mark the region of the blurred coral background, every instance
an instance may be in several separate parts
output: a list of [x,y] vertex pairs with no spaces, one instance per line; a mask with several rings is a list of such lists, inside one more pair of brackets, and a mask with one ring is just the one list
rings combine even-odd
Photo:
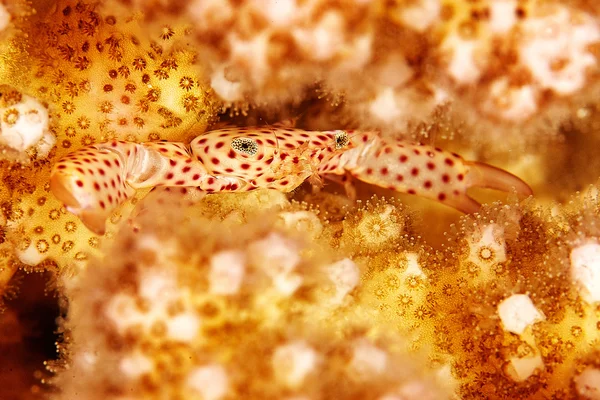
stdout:
[[[268,399],[297,400],[336,399],[600,399],[600,156],[600,3],[583,0],[0,0],[0,400]],[[524,179],[536,193],[527,199],[483,189],[471,193],[484,207],[469,216],[426,199],[359,182],[356,202],[347,197],[342,186],[328,182],[319,193],[304,184],[289,194],[266,189],[250,193],[215,193],[189,205],[178,191],[160,199],[146,198],[143,213],[132,212],[148,192],[141,190],[108,218],[106,235],[95,235],[51,193],[49,181],[52,166],[65,155],[89,145],[112,140],[185,142],[227,123],[239,126],[271,125],[292,118],[305,130],[377,130],[382,137],[425,143],[504,169]]]

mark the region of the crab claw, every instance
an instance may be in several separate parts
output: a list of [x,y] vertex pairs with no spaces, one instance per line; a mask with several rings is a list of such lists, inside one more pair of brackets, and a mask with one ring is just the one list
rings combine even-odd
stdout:
[[[531,196],[533,192],[529,185],[516,176],[502,169],[483,163],[471,161],[465,161],[466,174],[465,178],[467,188],[472,187],[486,188],[508,192],[516,191],[517,194],[526,197]],[[473,213],[479,211],[481,204],[476,201],[464,191],[455,196],[450,197],[444,202],[449,205],[464,213]]]
[[508,192],[514,191],[523,196],[527,197],[533,194],[532,189],[522,180],[516,176],[502,169],[483,163],[470,161],[466,161],[465,165],[468,171],[466,175],[467,183],[469,187],[476,187],[492,189]]
[[78,216],[87,228],[97,234],[102,235],[105,231],[105,221],[117,207],[134,194],[134,190],[125,183],[122,159],[119,154],[111,151],[95,149],[91,147],[80,150],[61,160],[53,167],[50,178],[50,188],[52,192],[65,206],[68,211]]

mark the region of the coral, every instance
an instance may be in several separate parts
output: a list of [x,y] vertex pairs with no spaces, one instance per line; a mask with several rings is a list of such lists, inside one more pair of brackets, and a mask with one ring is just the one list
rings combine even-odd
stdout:
[[[270,398],[294,399],[352,398],[385,400],[455,398],[464,399],[599,398],[600,350],[600,225],[598,55],[600,6],[591,1],[435,0],[359,1],[104,0],[96,1],[0,0],[0,351],[0,367],[13,370],[1,376],[0,398],[90,399],[183,398],[199,399]],[[332,131],[374,127],[387,140],[408,138],[509,170],[534,187],[535,197],[525,201],[470,189],[469,195],[485,206],[477,213],[462,216],[439,205],[358,183],[355,200],[341,194],[341,185],[303,185],[286,194],[276,191],[199,195],[193,187],[140,192],[109,215],[106,235],[94,235],[50,192],[50,171],[59,159],[85,146],[109,140],[189,142],[218,120],[241,126],[266,125],[294,117],[300,129]],[[240,152],[254,153],[253,145],[242,137],[233,142]],[[381,165],[378,174],[388,174],[394,166]],[[276,176],[285,180],[289,170],[281,169]]]
[[255,0],[239,2],[228,1],[126,1],[145,13],[148,27],[164,26],[175,16],[197,22],[192,35],[211,76],[211,85],[222,100],[241,110],[253,105],[297,103],[315,89],[334,103],[344,103],[343,114],[357,126],[378,128],[395,133],[428,120],[443,107],[464,125],[466,138],[474,137],[472,142],[498,145],[498,138],[511,139],[503,149],[540,139],[556,139],[557,127],[572,113],[595,97],[598,89],[593,78],[598,72],[597,48],[600,38],[600,30],[595,9],[591,10],[588,4],[528,1],[521,2],[488,0],[480,2],[427,0],[411,1],[277,1]]
[[[151,207],[139,220],[140,232],[133,235],[129,229],[117,235],[110,263],[94,261],[67,293],[74,303],[67,324],[70,329],[69,369],[58,374],[55,383],[63,390],[58,399],[80,396],[87,398],[194,398],[211,399],[240,398],[358,398],[369,399],[392,398],[442,398],[446,395],[434,376],[426,373],[418,358],[401,351],[401,342],[366,325],[338,321],[339,333],[328,329],[325,318],[338,318],[335,313],[358,282],[358,270],[350,260],[337,260],[322,247],[309,246],[303,236],[274,225],[275,218],[259,213],[259,221],[251,219],[241,228],[236,221],[220,223],[214,218],[201,218],[194,209],[181,216],[178,212],[159,213]],[[324,312],[314,296],[318,293],[333,300],[330,312]],[[329,285],[333,290],[322,292]]]

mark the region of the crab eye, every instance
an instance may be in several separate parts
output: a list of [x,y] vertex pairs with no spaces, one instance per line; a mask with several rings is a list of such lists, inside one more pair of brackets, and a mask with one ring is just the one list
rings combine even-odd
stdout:
[[349,141],[349,139],[348,135],[346,131],[338,130],[340,131],[335,131],[335,141],[336,149],[339,149],[343,148],[348,145]]
[[242,137],[233,139],[231,143],[231,147],[236,151],[251,156],[255,155],[258,151],[258,145],[254,139]]

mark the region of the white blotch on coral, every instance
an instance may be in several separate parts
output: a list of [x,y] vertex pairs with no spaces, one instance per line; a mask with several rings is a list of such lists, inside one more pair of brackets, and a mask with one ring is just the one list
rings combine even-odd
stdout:
[[491,30],[494,34],[505,34],[511,30],[515,25],[517,19],[515,10],[518,3],[514,0],[492,0],[489,5],[490,15],[489,25]]
[[276,233],[271,233],[266,238],[254,242],[249,245],[249,255],[251,262],[265,272],[272,280],[277,290],[284,295],[291,295],[301,284],[303,280],[301,276],[293,271],[301,261],[298,247],[294,242]]
[[[155,324],[165,323],[167,338],[179,342],[190,342],[196,337],[201,323],[199,317],[195,314],[190,301],[191,296],[189,288],[180,286],[174,271],[167,267],[172,263],[171,258],[177,249],[172,242],[159,242],[156,237],[149,235],[139,237],[138,246],[154,251],[157,256],[156,263],[162,267],[149,267],[141,268],[137,275],[138,285],[138,293],[134,295],[122,293],[116,293],[108,302],[105,308],[105,315],[110,322],[112,322],[119,334],[123,334],[130,328],[137,325],[142,327],[149,333]],[[169,307],[174,303],[181,304],[181,311],[173,315],[168,312]],[[139,300],[146,305],[142,310],[139,306]]]
[[10,23],[11,19],[11,15],[3,4],[0,4],[0,32],[6,29]]
[[582,289],[582,295],[585,300],[591,303],[600,301],[600,244],[594,243],[587,243],[572,249],[570,254],[571,266],[571,276]]
[[188,11],[191,18],[195,23],[197,29],[206,29],[215,26],[221,25],[233,18],[234,10],[229,0],[193,0],[188,3]]
[[328,276],[334,286],[334,292],[330,298],[330,302],[335,305],[342,304],[346,297],[358,284],[360,280],[360,272],[356,264],[347,257],[324,268]]
[[534,323],[543,320],[544,318],[543,314],[535,307],[528,295],[524,294],[514,294],[502,301],[498,306],[497,311],[505,330],[520,335],[524,333],[525,329]]
[[[400,87],[410,80],[414,75],[414,71],[408,64],[404,56],[392,54],[383,61],[381,65],[377,68],[375,77],[380,85],[387,86],[387,89]],[[389,94],[387,94],[388,98]]]
[[508,375],[516,382],[521,382],[526,380],[533,374],[537,371],[544,368],[543,359],[538,353],[533,355],[524,357],[514,357],[509,360],[509,366],[507,370]]
[[369,110],[373,116],[385,122],[391,122],[396,119],[401,115],[401,111],[395,95],[394,89],[390,87],[387,87],[381,90],[371,104]]
[[362,375],[380,374],[386,371],[385,370],[388,362],[388,357],[387,353],[365,340],[359,340],[354,344],[353,355],[351,362],[351,368],[358,373]]
[[147,357],[142,354],[138,351],[127,356],[123,357],[120,361],[119,365],[119,369],[126,377],[131,379],[135,379],[144,374],[150,372],[153,368],[153,364],[151,360]]
[[242,99],[242,90],[240,82],[233,82],[229,80],[225,77],[225,73],[223,68],[214,71],[211,76],[211,87],[215,92],[223,101],[228,102],[234,102],[238,101]]
[[415,276],[421,278],[427,278],[421,267],[418,261],[419,255],[413,252],[407,252],[406,255],[407,266],[403,274],[406,277],[413,277]]
[[590,400],[600,400],[600,369],[591,367],[587,367],[583,372],[574,378],[575,385],[576,389],[580,396]]
[[202,396],[202,400],[218,400],[224,397],[227,393],[229,389],[229,378],[227,373],[223,366],[216,364],[197,368],[190,372],[186,380],[187,386]]
[[589,49],[590,45],[600,40],[600,28],[597,21],[591,16],[582,12],[577,13],[563,5],[556,5],[553,13],[547,13],[542,16],[531,16],[523,22],[519,53],[521,61],[531,72],[536,82],[541,88],[554,90],[557,94],[566,95],[571,94],[584,86],[586,78],[586,71],[591,67],[596,65],[596,59]]
[[23,94],[20,102],[9,106],[0,108],[0,142],[13,149],[19,151],[24,151],[31,148],[36,145],[42,140],[44,141],[43,146],[37,151],[46,150],[45,154],[40,154],[40,156],[45,156],[54,143],[55,139],[49,130],[49,118],[47,109],[39,102],[32,97]]
[[475,83],[479,78],[482,72],[481,68],[477,63],[476,54],[478,50],[479,41],[475,40],[468,40],[461,38],[458,34],[452,33],[447,37],[442,45],[442,50],[449,55],[450,60],[448,66],[449,75],[459,84],[464,85]]
[[272,366],[276,379],[290,388],[297,388],[302,385],[307,375],[314,370],[318,362],[318,353],[304,341],[297,341],[278,347],[275,351],[272,358]]
[[315,213],[307,211],[297,211],[293,212],[282,212],[278,214],[278,216],[282,224],[286,227],[295,229],[301,232],[307,233],[314,239],[321,235],[323,230],[323,226],[317,215]]
[[259,86],[264,84],[269,77],[269,68],[267,56],[269,45],[269,35],[265,32],[248,39],[243,39],[232,32],[229,36],[229,43],[231,51],[231,64],[248,72],[248,77],[251,83]]
[[285,28],[295,23],[303,10],[299,8],[296,0],[251,0],[250,3],[255,11],[260,14],[271,24],[275,27]]
[[245,273],[246,266],[245,261],[245,252],[238,250],[221,251],[212,256],[209,263],[210,267],[209,276],[210,292],[219,295],[231,295],[238,292],[242,283]]
[[326,12],[316,25],[308,27],[294,27],[291,32],[298,47],[309,57],[315,61],[325,61],[331,59],[342,49],[344,42],[345,22],[339,14],[334,12]]
[[196,337],[200,328],[200,318],[192,311],[182,313],[178,314],[166,320],[167,332],[167,336],[171,339],[176,341],[189,343],[193,341]]
[[484,107],[488,114],[499,116],[505,120],[517,122],[521,122],[532,116],[538,110],[537,97],[537,91],[530,85],[526,85],[518,87],[511,87],[507,78],[500,78],[492,83],[490,87],[490,97]]
[[419,0],[415,2],[407,4],[401,11],[400,18],[403,24],[419,32],[423,32],[426,30],[439,19],[441,8],[441,2],[438,0]]

